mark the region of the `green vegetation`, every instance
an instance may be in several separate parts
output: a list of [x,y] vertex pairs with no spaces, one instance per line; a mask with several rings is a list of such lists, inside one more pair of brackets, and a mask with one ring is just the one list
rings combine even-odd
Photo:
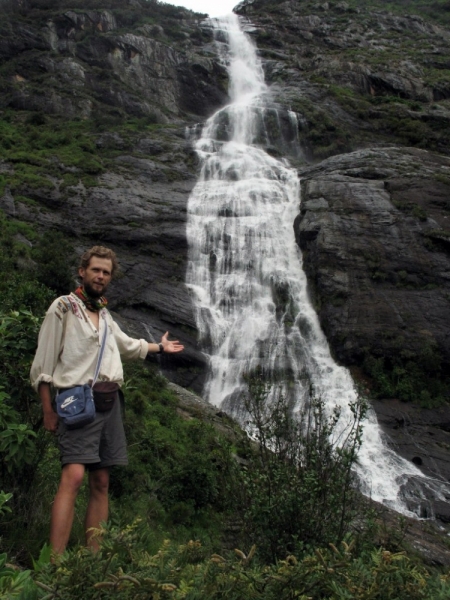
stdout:
[[[300,421],[293,420],[281,397],[270,409],[267,405],[268,385],[258,376],[250,378],[247,405],[259,445],[259,450],[235,427],[232,437],[225,438],[199,413],[188,416],[179,413],[177,400],[167,387],[166,382],[150,364],[126,365],[126,420],[130,465],[113,471],[111,490],[111,521],[103,527],[101,551],[96,556],[82,546],[83,524],[76,520],[67,552],[52,562],[48,546],[49,508],[59,480],[60,471],[55,439],[43,431],[39,403],[27,380],[42,313],[70,274],[73,250],[56,237],[40,237],[30,226],[2,217],[0,237],[3,277],[0,289],[2,308],[0,315],[0,470],[1,474],[0,507],[0,595],[21,600],[93,598],[177,598],[181,599],[304,598],[404,600],[445,598],[450,589],[450,582],[394,548],[376,546],[373,541],[373,522],[354,487],[352,469],[360,442],[363,405],[354,406],[355,419],[343,448],[329,442],[336,425],[337,413],[326,418],[322,404],[316,399]],[[225,544],[227,523],[238,520],[240,530]],[[77,515],[85,509],[87,490],[83,488],[77,501]],[[55,243],[62,256],[55,263]],[[355,518],[360,523],[358,535],[353,528]]]
[[361,498],[355,488],[355,477],[352,471],[361,442],[362,424],[366,410],[365,403],[361,399],[351,407],[353,418],[344,431],[340,431],[340,410],[336,407],[332,415],[328,415],[322,402],[312,394],[309,407],[297,418],[293,418],[290,408],[282,396],[268,402],[270,388],[260,374],[249,379],[249,391],[244,405],[250,417],[250,426],[258,445],[258,458],[243,477],[243,490],[242,504],[245,527],[250,539],[257,544],[259,556],[269,562],[282,558],[291,553],[299,556],[329,544],[339,544],[350,532],[351,524],[362,512]]
[[57,16],[68,10],[72,10],[77,13],[83,13],[90,10],[109,10],[114,14],[119,24],[124,27],[137,26],[150,22],[156,21],[163,26],[183,19],[189,9],[156,0],[144,0],[137,11],[130,8],[126,8],[120,0],[29,0],[26,4],[12,0],[1,0],[0,9],[7,14],[13,14],[19,18],[37,19],[49,16]]
[[422,351],[416,354],[404,348],[403,340],[398,340],[398,354],[392,356],[388,359],[382,356],[375,356],[368,351],[362,367],[372,379],[373,387],[372,393],[377,397],[398,398],[405,401],[411,401],[425,408],[431,408],[446,404],[450,393],[450,382],[448,376],[443,372],[442,359],[437,348],[429,344],[424,344]]
[[302,145],[306,146],[308,152],[316,159],[322,159],[337,154],[354,150],[351,133],[344,128],[327,113],[307,98],[298,98],[292,104],[291,108],[303,118],[304,124],[302,127],[301,136]]
[[[368,22],[371,12],[391,13],[403,17],[406,15],[417,15],[432,21],[447,26],[450,22],[448,0],[367,0],[363,3],[359,0],[350,0],[346,1],[347,8],[343,6],[342,2],[335,0],[328,3],[329,10],[333,12],[337,22],[341,21],[345,22],[346,15],[354,16],[360,13],[364,22]],[[302,6],[306,14],[321,14],[321,5],[317,5],[316,0],[302,0]],[[259,8],[263,8],[271,13],[277,13],[279,10],[279,3],[269,0],[256,0],[255,4]]]
[[421,206],[414,202],[410,201],[399,201],[393,200],[393,204],[400,210],[407,213],[416,218],[420,221],[427,221],[427,215],[425,209]]
[[[107,111],[103,114],[97,113],[90,119],[81,120],[77,119],[64,121],[60,117],[44,115],[39,112],[18,112],[7,110],[0,114],[0,152],[7,167],[0,172],[0,197],[8,190],[12,193],[17,201],[25,203],[37,210],[49,210],[71,194],[81,193],[77,186],[88,188],[100,185],[98,176],[108,170],[117,172],[118,168],[113,159],[124,152],[135,153],[133,149],[137,139],[146,133],[153,138],[161,139],[164,145],[164,132],[174,126],[157,124],[152,116],[124,119],[110,116]],[[179,173],[175,169],[164,168],[164,176],[173,179],[179,178]],[[96,140],[106,131],[106,137],[97,145]]]
[[[373,10],[388,11],[400,16],[407,14],[419,15],[429,20],[448,26],[450,23],[450,14],[448,0],[398,0],[385,2],[384,0],[366,0],[365,5],[365,10]],[[349,0],[348,3],[354,9],[360,8],[361,4],[356,0]]]
[[98,174],[104,170],[101,159],[96,155],[96,148],[89,133],[90,129],[88,124],[81,121],[63,122],[59,119],[43,118],[43,122],[36,124],[36,119],[41,113],[30,113],[28,119],[24,119],[12,112],[3,113],[0,123],[0,143],[3,158],[12,165],[10,170],[2,173],[0,177],[0,194],[3,194],[7,185],[13,193],[33,195],[33,190],[43,189],[50,193],[54,186],[52,177],[65,178],[65,184],[68,180],[68,170],[73,169],[74,173],[70,173],[72,185]]
[[16,590],[21,599],[47,598],[51,599],[63,597],[67,600],[110,598],[122,600],[157,598],[161,600],[240,600],[247,598],[266,600],[316,600],[386,600],[390,599],[427,600],[445,600],[449,590],[448,576],[430,576],[426,570],[413,564],[403,553],[393,553],[382,549],[363,552],[358,556],[352,543],[320,550],[300,560],[291,555],[276,564],[262,569],[255,560],[253,549],[247,554],[237,549],[234,557],[210,553],[198,542],[191,541],[180,546],[167,541],[156,552],[148,551],[151,535],[139,522],[125,529],[108,528],[104,533],[103,547],[95,557],[84,548],[70,553],[50,565],[48,550],[44,550],[35,565],[33,585],[30,572],[23,572],[20,580],[6,569],[0,572],[0,583],[5,591]]

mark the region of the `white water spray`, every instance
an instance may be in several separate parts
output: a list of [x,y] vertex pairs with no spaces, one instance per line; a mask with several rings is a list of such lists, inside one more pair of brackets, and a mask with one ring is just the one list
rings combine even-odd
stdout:
[[[349,371],[334,362],[316,314],[308,298],[306,277],[303,271],[301,253],[294,239],[293,222],[299,211],[299,181],[296,171],[283,160],[276,159],[264,150],[274,139],[274,124],[280,114],[270,102],[270,92],[264,81],[263,69],[254,47],[241,29],[236,14],[214,22],[219,51],[229,71],[231,103],[217,112],[208,120],[195,147],[202,162],[201,174],[188,202],[188,226],[189,260],[187,283],[192,292],[202,347],[209,354],[210,368],[205,391],[208,400],[243,420],[245,416],[241,402],[245,387],[243,375],[261,366],[273,381],[280,381],[272,393],[284,395],[297,410],[308,400],[311,386],[331,412],[335,406],[340,407],[342,428],[354,419],[349,407],[358,399]],[[384,445],[375,415],[371,412],[364,424],[363,443],[359,453],[358,473],[364,493],[404,514],[409,512],[400,498],[400,487],[408,478],[423,479],[421,472]],[[292,122],[294,116],[291,112],[286,120]],[[298,142],[296,134],[290,137]]]

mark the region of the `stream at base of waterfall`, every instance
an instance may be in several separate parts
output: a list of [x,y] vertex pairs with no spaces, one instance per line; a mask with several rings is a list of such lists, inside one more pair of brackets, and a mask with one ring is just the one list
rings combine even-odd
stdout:
[[[273,104],[256,48],[242,29],[238,16],[233,14],[221,19],[212,19],[208,22],[214,30],[218,54],[228,70],[230,103],[218,111],[208,120],[194,143],[201,162],[200,177],[189,198],[187,234],[189,247],[189,260],[186,282],[192,294],[201,348],[209,357],[209,371],[204,393],[209,402],[222,408],[242,423],[247,419],[242,399],[246,392],[245,375],[262,369],[272,383],[271,398],[281,394],[295,411],[300,411],[310,400],[311,389],[324,403],[330,415],[336,408],[340,411],[339,432],[345,438],[345,430],[353,420],[352,406],[357,400],[357,392],[348,369],[335,363],[308,294],[301,253],[295,241],[293,226],[300,204],[300,184],[296,170],[285,160],[273,157],[282,153],[266,151],[284,143],[291,153],[301,153],[298,135],[297,115]],[[414,517],[410,506],[426,506],[424,487],[440,498],[440,483],[429,480],[412,464],[400,457],[384,443],[374,412],[370,409],[363,425],[363,439],[356,468],[363,494],[400,512]]]

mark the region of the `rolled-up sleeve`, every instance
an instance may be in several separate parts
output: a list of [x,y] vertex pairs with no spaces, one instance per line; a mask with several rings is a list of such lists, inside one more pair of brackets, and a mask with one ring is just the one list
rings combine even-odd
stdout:
[[49,309],[45,317],[41,327],[38,339],[38,347],[30,371],[30,378],[32,386],[38,391],[39,386],[42,382],[53,384],[53,376],[61,349],[63,334],[63,323],[59,312],[55,311],[55,302]]
[[132,360],[140,358],[145,359],[148,353],[148,342],[143,339],[138,339],[132,338],[125,334],[116,323],[111,318],[111,326],[116,343],[121,357],[126,360]]

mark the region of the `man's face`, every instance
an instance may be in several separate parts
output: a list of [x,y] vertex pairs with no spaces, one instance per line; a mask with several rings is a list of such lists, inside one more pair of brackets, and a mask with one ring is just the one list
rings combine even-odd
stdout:
[[112,276],[112,261],[109,259],[92,256],[86,269],[80,268],[78,272],[82,280],[82,284],[86,293],[93,298],[98,298],[104,294]]

